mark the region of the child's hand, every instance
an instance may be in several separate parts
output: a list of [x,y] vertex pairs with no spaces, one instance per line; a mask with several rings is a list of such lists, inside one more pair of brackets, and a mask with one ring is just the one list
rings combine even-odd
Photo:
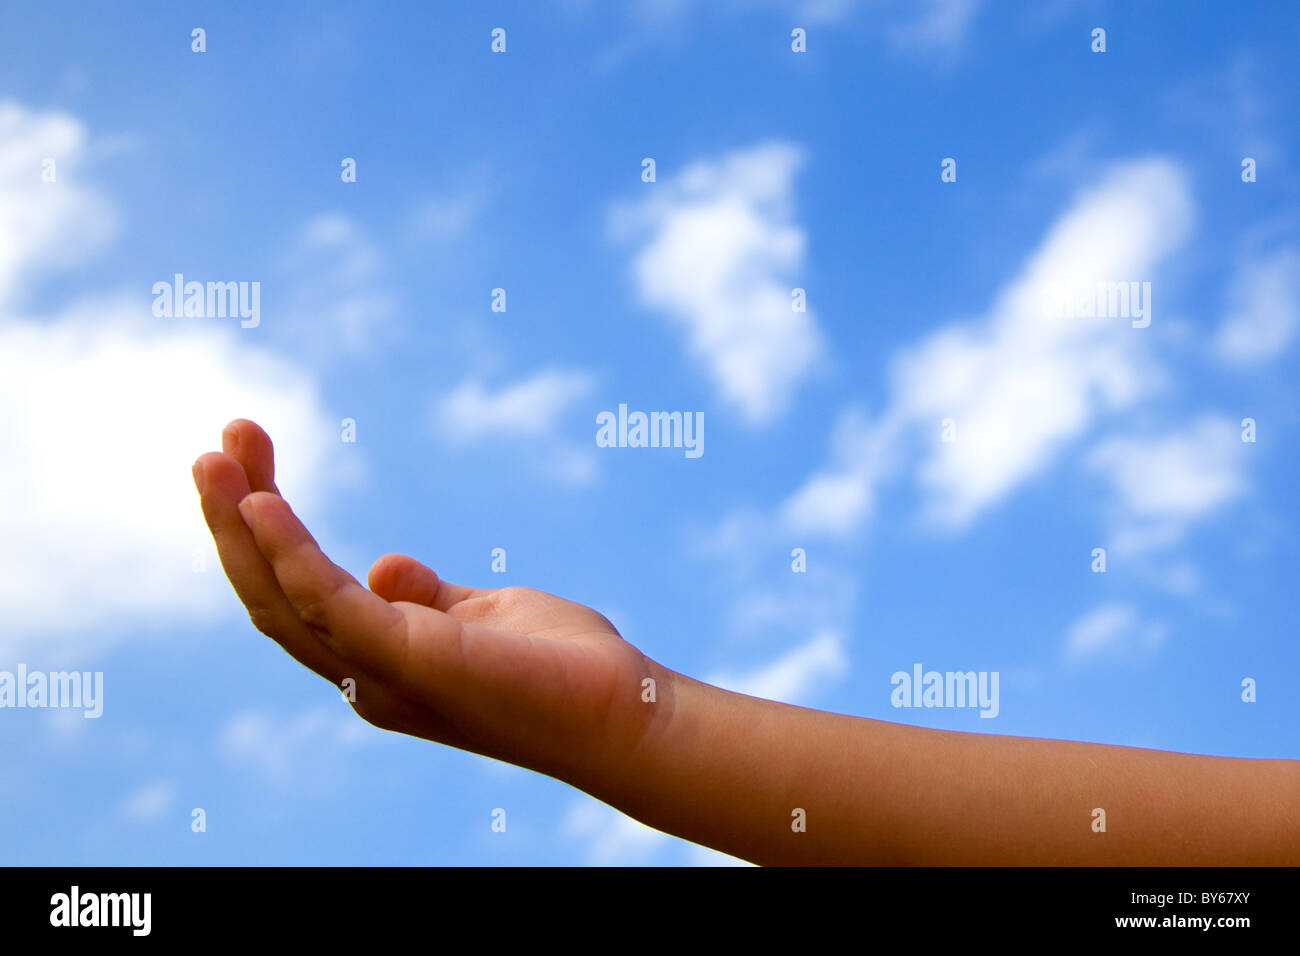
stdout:
[[[672,675],[624,641],[609,621],[594,610],[545,593],[523,588],[478,589],[449,584],[414,559],[390,553],[369,569],[369,591],[324,555],[274,485],[272,442],[255,423],[238,419],[223,432],[223,452],[203,454],[193,468],[205,518],[215,538],[224,570],[255,625],[299,661],[340,687],[352,677],[355,711],[372,724],[513,762],[581,784],[593,766],[619,765],[671,711]],[[654,679],[654,703],[642,699],[645,679]]]

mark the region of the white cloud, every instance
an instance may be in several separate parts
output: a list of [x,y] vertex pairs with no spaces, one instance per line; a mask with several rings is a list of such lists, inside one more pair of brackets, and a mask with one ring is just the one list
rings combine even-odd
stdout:
[[849,660],[843,648],[843,637],[838,631],[824,631],[770,663],[745,673],[719,673],[707,679],[708,683],[742,694],[788,703],[807,703],[826,683],[841,679],[849,670]]
[[[230,604],[190,476],[190,465],[201,453],[220,447],[220,428],[233,417],[259,420],[276,439],[279,476],[299,507],[310,508],[320,485],[329,446],[338,438],[335,423],[323,416],[314,384],[293,366],[239,340],[243,333],[218,331],[195,320],[138,319],[126,304],[84,303],[48,322],[0,321],[0,404],[10,411],[0,418],[0,443],[8,459],[0,474],[0,499],[14,505],[0,510],[0,612],[7,622],[0,653],[38,635],[85,629],[75,641],[82,650],[110,638],[115,628],[139,629],[144,622],[203,615]],[[206,573],[193,572],[196,548],[205,563]]]
[[158,818],[167,812],[174,803],[176,795],[175,785],[169,781],[159,781],[144,786],[127,795],[123,800],[120,810],[123,817],[134,822],[145,822]]
[[[950,51],[963,45],[984,0],[766,0],[767,7],[795,18],[791,25],[816,25],[838,23],[846,20],[861,10],[869,11],[873,23],[882,28],[883,34],[896,49],[906,52]],[[708,8],[711,14],[753,15],[756,5],[750,0],[716,0],[703,4],[690,0],[643,0],[628,9],[637,27],[665,30],[677,25],[692,11]],[[573,10],[595,10],[595,5],[584,0],[566,0],[566,5]]]
[[890,40],[899,48],[925,50],[955,50],[964,44],[983,0],[911,0],[904,6],[913,12],[911,17],[893,25],[889,31]]
[[1217,335],[1215,344],[1219,355],[1230,362],[1245,363],[1268,359],[1279,355],[1291,342],[1300,324],[1300,248],[1285,247],[1259,260],[1245,263],[1233,280],[1229,294],[1230,308]]
[[587,841],[587,861],[594,865],[635,865],[646,861],[662,848],[672,837],[645,825],[607,805],[591,799],[584,799],[571,807],[561,827],[562,837]]
[[411,222],[411,231],[416,238],[443,241],[459,237],[467,231],[481,213],[485,202],[483,194],[476,191],[459,191],[423,201],[417,208]]
[[1175,560],[1167,564],[1163,563],[1152,570],[1151,577],[1156,586],[1171,594],[1183,597],[1191,597],[1204,587],[1204,577],[1195,563],[1185,558]]
[[[1122,408],[1134,402],[1157,376],[1145,355],[1144,331],[1125,319],[1047,318],[1043,310],[1054,289],[1077,289],[1124,281],[1151,281],[1157,264],[1181,244],[1191,223],[1191,205],[1181,171],[1164,160],[1151,160],[1119,166],[1098,186],[1085,193],[1055,225],[1016,279],[997,296],[990,314],[977,329],[946,328],[894,363],[895,412],[914,424],[929,425],[934,439],[919,472],[934,514],[947,524],[962,525],[1048,464],[1066,443],[1081,436],[1102,410]],[[939,442],[939,422],[946,417],[956,421],[957,441]]]
[[464,380],[437,403],[436,420],[442,434],[453,440],[466,442],[488,440],[498,435],[539,437],[553,433],[562,416],[578,401],[590,393],[595,380],[590,374],[575,370],[548,369],[492,392],[480,381]]
[[[1126,408],[1161,382],[1161,370],[1147,352],[1147,329],[1133,328],[1128,318],[1093,319],[1054,317],[1046,307],[1056,290],[1089,288],[1112,282],[1153,282],[1154,322],[1160,322],[1160,284],[1153,279],[1159,263],[1178,247],[1191,228],[1192,206],[1181,170],[1159,158],[1117,165],[1101,182],[1078,197],[977,323],[946,326],[892,360],[888,406],[873,423],[849,423],[858,440],[840,440],[827,468],[815,475],[785,503],[783,514],[793,532],[851,534],[869,512],[875,483],[900,464],[908,447],[920,447],[915,472],[929,517],[950,528],[963,526],[1052,463],[1063,449],[1084,435],[1102,413]],[[940,441],[943,419],[955,421],[956,441]]]
[[1247,491],[1245,451],[1252,446],[1240,441],[1240,429],[1230,419],[1207,416],[1184,428],[1158,437],[1127,437],[1107,439],[1094,448],[1088,458],[1089,468],[1107,478],[1113,493],[1115,546],[1132,551],[1152,550],[1178,543],[1190,522],[1210,514]]
[[[31,177],[33,185],[0,194],[0,408],[0,444],[5,457],[0,483],[0,616],[7,622],[0,639],[0,657],[39,640],[43,658],[53,662],[89,653],[162,622],[206,618],[233,605],[198,507],[189,467],[200,453],[220,446],[220,428],[233,417],[247,416],[263,422],[277,439],[281,477],[307,508],[321,486],[326,450],[338,440],[336,426],[323,415],[313,382],[292,365],[253,345],[258,335],[221,319],[158,319],[151,316],[149,288],[75,303],[50,318],[15,317],[4,305],[25,292],[15,277],[30,265],[71,266],[72,260],[47,258],[47,251],[75,246],[82,231],[104,233],[107,201],[89,188],[65,181],[65,170],[81,167],[84,135],[78,123],[60,114],[33,114],[7,103],[0,110],[0,170]],[[39,181],[39,155],[47,150],[58,155],[59,180],[47,186]],[[194,573],[195,550],[206,564],[206,573]]]
[[267,323],[271,332],[292,334],[294,349],[328,350],[349,355],[374,349],[394,332],[396,301],[386,277],[386,257],[377,242],[355,220],[338,213],[323,213],[306,222],[291,243],[285,261],[290,292],[283,319]]
[[[53,112],[32,112],[11,101],[0,101],[0,307],[14,298],[20,290],[18,278],[69,267],[110,237],[116,229],[116,216],[108,203],[79,179],[87,160],[87,134],[82,124],[68,114]],[[41,179],[45,160],[54,160],[55,182],[46,182]]]
[[867,515],[871,506],[869,482],[862,480],[856,473],[824,474],[814,476],[784,503],[784,515],[790,526],[822,534],[833,534],[845,526],[859,524]]
[[636,206],[616,208],[611,220],[615,233],[640,236],[645,240],[634,260],[634,272],[642,303],[669,315],[685,332],[689,354],[706,367],[720,396],[752,424],[767,423],[783,413],[795,389],[811,371],[823,347],[812,313],[792,310],[791,289],[802,285],[805,231],[793,221],[793,178],[804,157],[800,148],[785,143],[770,143],[727,155],[715,162],[695,162],[672,179],[645,186],[650,196]]
[[[433,417],[435,432],[441,439],[458,444],[476,444],[503,438],[525,442],[536,448],[545,447],[548,453],[540,457],[542,467],[558,481],[582,485],[596,478],[597,467],[594,451],[561,437],[561,425],[569,416],[574,405],[591,393],[595,379],[590,373],[567,369],[544,369],[526,378],[493,391],[476,379],[466,379],[435,402]],[[590,425],[594,443],[595,414],[583,418],[583,425]]]
[[1068,661],[1078,664],[1104,656],[1130,656],[1136,652],[1152,652],[1162,645],[1166,637],[1166,628],[1160,623],[1142,620],[1134,608],[1127,604],[1109,603],[1098,606],[1075,621],[1067,630],[1064,642],[1064,653]]
[[831,536],[849,534],[870,517],[875,507],[875,489],[879,482],[898,465],[896,426],[890,421],[870,422],[856,409],[850,408],[841,413],[832,432],[830,466],[812,476],[783,502],[779,515],[781,525],[788,533]]
[[[739,565],[729,568],[734,596],[729,598],[723,622],[728,634],[753,640],[789,640],[791,635],[837,633],[848,628],[856,605],[859,579],[851,569],[840,565],[821,550],[816,550],[810,559],[805,553],[809,573],[787,573],[774,582],[769,575],[770,565],[765,562],[749,567]],[[755,541],[749,545],[768,557],[782,544],[776,542],[762,543]]]
[[373,243],[368,240],[358,225],[348,217],[335,213],[317,215],[303,226],[298,237],[298,255],[307,255],[314,251],[335,250],[340,254],[336,263],[338,276],[347,282],[360,282],[374,277],[382,263],[382,257]]
[[339,747],[354,747],[373,737],[373,732],[349,710],[341,705],[335,708],[313,707],[291,715],[275,715],[256,709],[241,711],[230,718],[220,732],[218,743],[220,751],[232,762],[255,769],[271,782],[289,782],[301,778],[306,760],[323,754],[334,760]]

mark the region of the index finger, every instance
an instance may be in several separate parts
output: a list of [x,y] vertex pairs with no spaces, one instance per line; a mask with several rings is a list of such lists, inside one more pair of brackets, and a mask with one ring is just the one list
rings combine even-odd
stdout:
[[[407,614],[359,584],[350,574],[329,560],[284,500],[268,492],[253,492],[240,502],[239,509],[260,551],[270,565],[281,588],[301,620],[332,651],[382,680],[400,687],[410,682],[412,648]],[[432,608],[418,608],[429,617],[427,637],[422,629],[421,654],[444,648],[453,656],[460,640],[460,622]]]

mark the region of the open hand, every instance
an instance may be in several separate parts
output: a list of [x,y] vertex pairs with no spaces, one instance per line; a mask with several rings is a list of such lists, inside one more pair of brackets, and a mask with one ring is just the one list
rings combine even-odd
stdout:
[[450,584],[413,558],[396,554],[382,556],[368,571],[369,590],[326,557],[275,487],[272,441],[253,421],[236,420],[223,431],[223,451],[203,454],[193,467],[204,516],[214,536],[224,570],[257,629],[277,641],[292,657],[341,688],[350,687],[356,713],[379,727],[433,740],[535,769],[581,785],[593,765],[618,761],[630,755],[671,711],[671,674],[624,641],[606,617],[586,607],[540,591],[515,587],[480,589]]

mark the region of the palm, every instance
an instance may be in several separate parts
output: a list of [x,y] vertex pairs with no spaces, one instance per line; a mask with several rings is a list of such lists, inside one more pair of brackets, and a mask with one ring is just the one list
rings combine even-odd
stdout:
[[[377,562],[370,575],[372,590],[387,599],[402,614],[410,650],[401,662],[403,698],[425,711],[422,715],[360,712],[373,723],[532,766],[540,755],[548,767],[579,741],[584,747],[637,736],[652,713],[642,699],[642,682],[649,674],[649,661],[621,637],[607,619],[591,609],[540,591],[515,587],[480,590],[440,606],[436,597],[426,593],[423,601],[410,601],[410,592],[392,584],[390,575],[413,579],[433,573],[406,556],[390,555]],[[384,722],[394,715],[402,721],[395,727]],[[415,730],[408,724],[416,716]]]

